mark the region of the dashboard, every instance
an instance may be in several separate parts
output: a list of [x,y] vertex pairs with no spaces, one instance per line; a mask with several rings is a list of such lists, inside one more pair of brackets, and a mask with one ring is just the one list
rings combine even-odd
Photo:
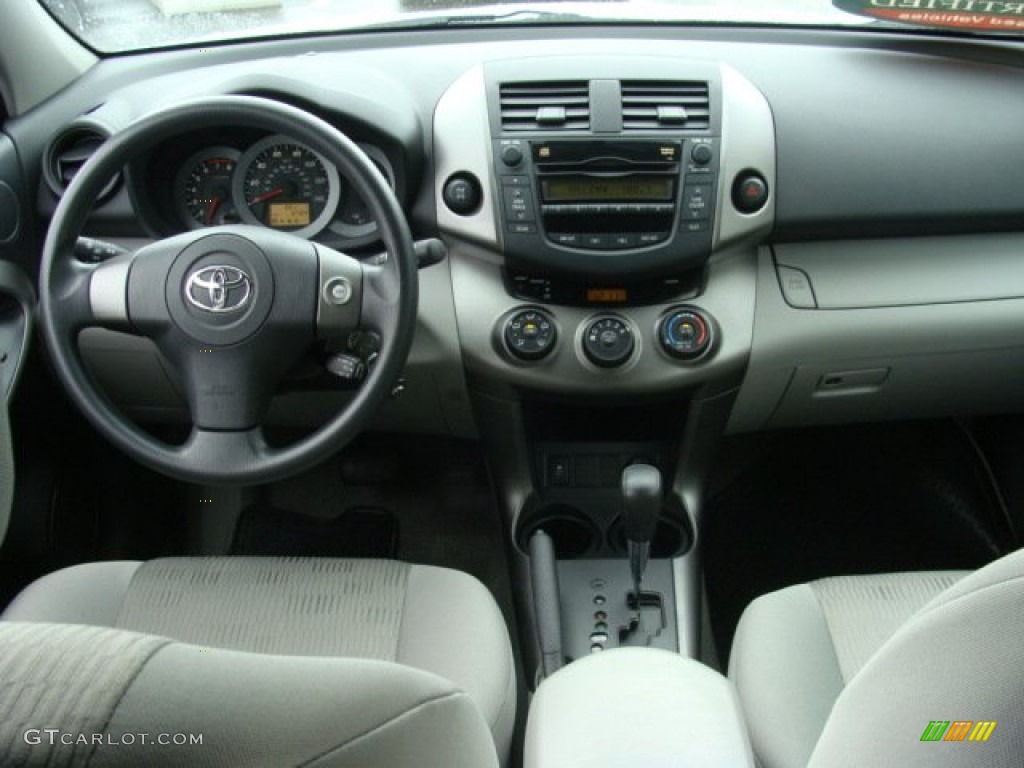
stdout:
[[[59,198],[62,167],[148,111],[213,94],[250,94],[287,102],[324,118],[359,144],[396,191],[415,237],[443,239],[448,258],[420,272],[419,328],[407,371],[408,391],[381,418],[391,427],[469,436],[479,433],[473,393],[512,400],[567,398],[616,405],[647,398],[730,399],[728,431],[1016,408],[1024,378],[1024,340],[1017,331],[1024,307],[1021,156],[1016,128],[1024,118],[1024,79],[1014,43],[885,32],[621,26],[476,30],[472,35],[431,31],[265,42],[106,59],[68,90],[8,125],[0,146],[0,174],[36,191],[22,220],[45,222]],[[244,126],[211,124],[209,128],[165,139],[132,164],[97,205],[85,235],[130,246],[190,229],[239,221],[278,229],[359,254],[380,251],[375,225],[338,171],[286,135],[264,136]],[[82,338],[97,375],[121,403],[153,419],[179,412],[174,387],[139,341],[101,332]],[[330,388],[281,396],[274,416],[286,422],[313,423],[337,404]],[[34,250],[27,233],[0,247],[31,270]],[[137,376],[122,375],[128,360]]]

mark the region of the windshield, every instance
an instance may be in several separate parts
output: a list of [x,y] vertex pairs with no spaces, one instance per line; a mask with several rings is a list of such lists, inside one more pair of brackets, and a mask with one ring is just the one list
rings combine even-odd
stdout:
[[1024,3],[986,0],[606,0],[574,2],[536,0],[532,2],[475,2],[468,0],[200,0],[38,0],[63,26],[92,49],[106,54],[173,46],[203,44],[242,38],[307,34],[375,28],[431,27],[498,24],[613,23],[617,22],[767,24],[834,26],[875,24],[995,32],[1024,31]]

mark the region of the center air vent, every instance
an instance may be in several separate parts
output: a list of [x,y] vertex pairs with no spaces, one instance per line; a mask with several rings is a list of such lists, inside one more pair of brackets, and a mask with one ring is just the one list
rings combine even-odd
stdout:
[[[107,134],[92,126],[73,126],[63,131],[51,142],[44,155],[44,176],[52,191],[58,196],[62,195],[85,163],[107,138]],[[100,198],[105,197],[112,191],[120,178],[117,174],[103,189]]]
[[647,131],[668,130],[698,130],[710,128],[710,107],[709,90],[707,82],[681,81],[623,81],[621,85],[623,117],[623,130],[643,130]]
[[589,84],[585,81],[548,81],[524,83],[505,83],[500,86],[500,105],[502,129],[506,131],[554,131],[587,130],[590,123],[589,100]]

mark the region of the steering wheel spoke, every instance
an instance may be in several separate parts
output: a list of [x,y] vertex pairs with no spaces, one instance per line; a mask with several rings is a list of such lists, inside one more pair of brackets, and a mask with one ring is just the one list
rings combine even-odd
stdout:
[[363,268],[359,261],[349,256],[317,243],[318,272],[317,335],[321,338],[343,337],[361,325],[361,308],[363,297]]
[[198,479],[206,478],[215,481],[227,473],[240,482],[257,482],[261,468],[272,454],[272,450],[267,444],[262,428],[258,426],[241,430],[211,430],[194,426],[186,442],[172,451],[182,473]]

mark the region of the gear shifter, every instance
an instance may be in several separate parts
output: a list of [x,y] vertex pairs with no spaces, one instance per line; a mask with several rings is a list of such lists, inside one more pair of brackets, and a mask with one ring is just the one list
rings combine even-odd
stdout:
[[626,467],[622,473],[621,488],[623,503],[623,525],[627,545],[636,603],[639,609],[641,592],[640,587],[649,557],[651,543],[658,520],[662,502],[661,477],[659,470],[653,466],[646,464],[635,464]]

